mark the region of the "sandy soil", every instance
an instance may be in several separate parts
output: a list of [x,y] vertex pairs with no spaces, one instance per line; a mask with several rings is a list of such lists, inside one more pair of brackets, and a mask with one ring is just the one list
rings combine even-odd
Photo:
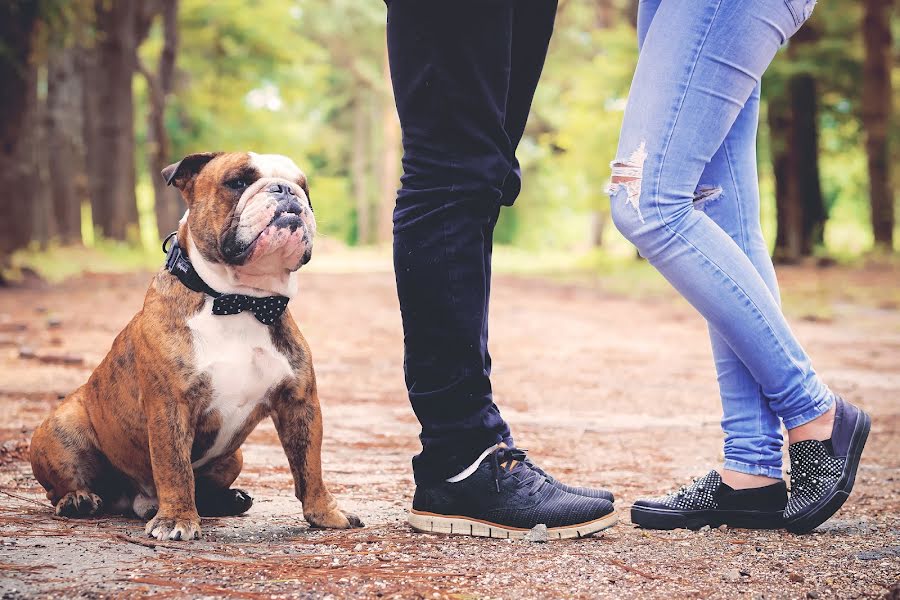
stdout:
[[[203,519],[204,539],[193,543],[150,543],[139,521],[112,517],[77,521],[55,518],[29,468],[26,448],[32,431],[61,397],[85,380],[114,337],[141,304],[149,275],[87,276],[50,287],[38,285],[0,291],[0,590],[2,597],[227,597],[580,598],[597,597],[900,598],[900,310],[896,304],[829,300],[829,319],[795,319],[796,332],[811,352],[818,369],[835,389],[873,414],[874,423],[853,496],[837,516],[809,536],[736,530],[649,532],[631,526],[627,508],[636,497],[670,490],[709,470],[721,460],[720,411],[705,326],[686,304],[670,297],[637,300],[607,292],[594,283],[553,283],[545,280],[499,277],[495,284],[492,329],[496,397],[518,440],[543,467],[568,482],[609,487],[618,496],[621,524],[594,538],[545,544],[413,534],[404,521],[413,490],[409,459],[417,448],[417,425],[405,399],[401,373],[402,338],[392,276],[384,271],[361,274],[304,273],[302,295],[290,305],[314,351],[326,426],[324,458],[327,481],[344,506],[362,516],[369,527],[351,532],[310,531],[291,492],[290,474],[270,421],[264,422],[245,444],[245,469],[237,484],[256,498],[251,512],[240,518]],[[852,277],[856,298],[900,285],[897,271],[866,274],[796,269],[781,272],[788,293],[827,286],[837,289]]]

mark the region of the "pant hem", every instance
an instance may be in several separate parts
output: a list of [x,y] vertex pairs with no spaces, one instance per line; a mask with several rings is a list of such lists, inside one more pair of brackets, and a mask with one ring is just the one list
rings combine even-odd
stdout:
[[781,466],[777,467],[741,462],[733,460],[724,460],[724,469],[741,473],[752,475],[759,475],[769,477],[775,479],[781,479],[783,475]]
[[466,440],[459,440],[464,447],[443,446],[439,448],[435,448],[430,445],[421,453],[413,458],[413,474],[416,485],[428,486],[443,482],[464,470],[488,447],[503,442],[503,437],[499,434],[487,431],[485,436]]
[[789,430],[805,424],[826,413],[834,405],[835,399],[834,394],[829,391],[828,394],[811,408],[795,416],[783,420],[785,428]]

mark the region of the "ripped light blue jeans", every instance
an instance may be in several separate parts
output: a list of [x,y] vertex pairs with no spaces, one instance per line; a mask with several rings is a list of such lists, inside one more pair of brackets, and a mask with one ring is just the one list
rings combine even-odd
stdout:
[[789,430],[814,419],[830,409],[835,396],[816,374],[782,314],[774,269],[761,231],[755,145],[759,111],[761,77],[778,50],[809,16],[815,0],[640,0],[638,18],[640,55],[628,100],[610,186],[611,210],[615,225],[708,322],[723,407],[725,469],[780,479],[782,464],[781,421]]

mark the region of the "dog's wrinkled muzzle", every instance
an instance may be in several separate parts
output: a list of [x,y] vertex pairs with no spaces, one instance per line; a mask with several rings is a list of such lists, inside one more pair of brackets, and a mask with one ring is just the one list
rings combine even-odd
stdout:
[[285,266],[293,270],[308,260],[315,231],[315,221],[310,207],[302,189],[290,183],[278,180],[269,182],[253,191],[248,198],[239,205],[242,209],[236,216],[236,224],[224,237],[222,247],[223,256],[232,265],[245,265],[263,256],[275,253],[283,257],[285,261],[297,263]]

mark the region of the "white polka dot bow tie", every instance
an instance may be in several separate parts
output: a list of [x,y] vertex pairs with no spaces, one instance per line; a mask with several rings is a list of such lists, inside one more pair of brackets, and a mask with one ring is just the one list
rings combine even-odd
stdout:
[[212,309],[213,315],[231,315],[238,314],[244,311],[250,311],[263,324],[270,325],[276,321],[283,313],[287,306],[289,299],[283,296],[255,297],[237,294],[224,294],[214,298]]

